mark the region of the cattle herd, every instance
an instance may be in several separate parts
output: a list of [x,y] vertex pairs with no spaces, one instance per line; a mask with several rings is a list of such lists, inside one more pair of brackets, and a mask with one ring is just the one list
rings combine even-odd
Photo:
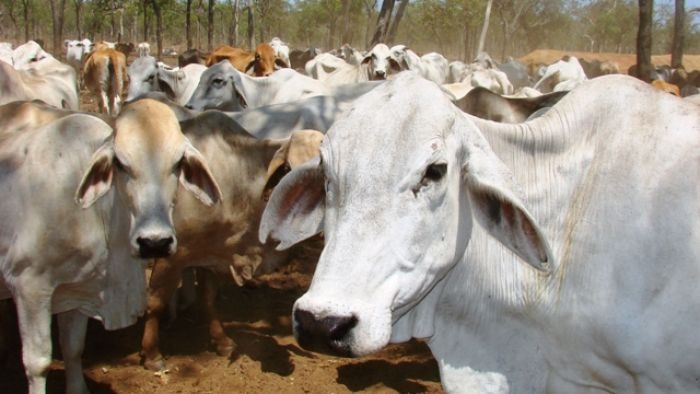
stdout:
[[[319,234],[325,243],[310,286],[290,312],[295,340],[305,349],[344,356],[364,356],[395,342],[424,338],[437,362],[444,391],[468,393],[698,392],[700,344],[694,337],[700,313],[700,119],[699,73],[658,66],[649,85],[621,73],[616,64],[565,57],[552,64],[522,64],[511,58],[499,64],[483,53],[468,65],[433,52],[421,56],[406,46],[378,44],[364,52],[347,45],[332,51],[291,49],[276,37],[249,50],[224,46],[207,53],[188,49],[174,66],[150,56],[150,47],[66,39],[65,64],[31,41],[17,47],[0,42],[0,297],[15,301],[29,393],[44,393],[51,359],[51,317],[56,314],[68,393],[87,393],[81,362],[88,318],[98,319],[109,331],[129,326],[144,316],[141,360],[145,368],[159,372],[168,367],[159,348],[159,323],[165,310],[176,310],[178,288],[200,287],[212,342],[220,355],[229,355],[234,347],[218,317],[214,300],[222,277],[242,285],[256,274],[277,269],[289,259],[289,248]],[[90,92],[99,113],[80,110],[80,91]]]

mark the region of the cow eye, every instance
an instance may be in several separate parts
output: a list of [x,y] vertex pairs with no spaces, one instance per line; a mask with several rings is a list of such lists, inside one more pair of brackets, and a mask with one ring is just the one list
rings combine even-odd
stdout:
[[154,79],[154,75],[150,75],[147,79],[146,81],[148,82],[152,82]]
[[131,172],[129,168],[117,158],[115,156],[114,161],[114,167],[119,171],[129,176],[131,176]]
[[421,189],[430,185],[430,184],[439,182],[445,175],[447,171],[447,164],[439,162],[437,163],[433,163],[428,166],[425,171],[422,178],[417,186],[412,190],[415,196]]
[[212,85],[216,87],[221,87],[225,85],[226,84],[226,80],[221,78],[216,78],[212,80]]

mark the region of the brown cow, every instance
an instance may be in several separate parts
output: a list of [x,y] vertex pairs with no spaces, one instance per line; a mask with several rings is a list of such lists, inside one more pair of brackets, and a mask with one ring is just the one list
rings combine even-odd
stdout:
[[[188,267],[204,267],[197,270],[197,280],[202,287],[206,313],[210,321],[209,332],[218,354],[225,355],[232,351],[234,343],[225,333],[216,313],[214,302],[216,277],[211,272],[217,272],[233,278],[239,284],[248,279],[258,270],[266,271],[286,258],[286,254],[275,251],[273,245],[263,245],[257,239],[258,225],[265,203],[262,197],[269,164],[275,154],[287,140],[259,140],[251,136],[234,121],[221,112],[208,111],[181,123],[182,129],[191,142],[204,156],[222,192],[222,203],[208,211],[202,209],[187,194],[178,200],[173,216],[177,233],[180,237],[178,250],[173,256],[155,261],[149,284],[149,294],[142,346],[143,365],[148,369],[159,370],[166,366],[159,350],[159,318],[179,284],[184,269]],[[288,148],[288,152],[300,152],[295,148]],[[318,150],[303,150],[318,155]]]
[[680,96],[680,90],[678,86],[674,84],[664,81],[660,79],[656,79],[651,82],[651,85],[658,89],[674,95],[676,96]]
[[119,113],[121,98],[127,82],[126,56],[122,53],[114,49],[109,48],[95,49],[86,60],[83,69],[83,79],[86,86],[97,99],[100,112],[115,116]]
[[216,49],[209,55],[205,64],[208,67],[217,63],[223,60],[228,60],[238,70],[245,73],[252,69],[255,76],[267,76],[274,72],[278,68],[288,66],[281,60],[276,58],[275,51],[268,43],[262,43],[257,45],[255,52],[251,52],[238,48],[227,46],[223,46]]

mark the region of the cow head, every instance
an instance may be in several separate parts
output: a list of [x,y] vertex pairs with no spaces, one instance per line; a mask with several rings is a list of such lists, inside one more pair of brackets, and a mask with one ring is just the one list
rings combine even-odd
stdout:
[[291,171],[276,187],[263,214],[259,233],[261,241],[272,239],[280,242],[277,248],[284,248],[323,230],[325,245],[308,292],[295,302],[293,313],[293,328],[299,343],[306,348],[354,356],[376,352],[390,341],[393,323],[419,303],[462,257],[470,238],[474,217],[488,232],[536,269],[546,270],[552,254],[539,228],[513,192],[509,172],[494,154],[476,126],[452,104],[437,86],[413,73],[401,73],[393,80],[376,88],[359,100],[343,119],[337,120],[322,143],[320,158]]
[[370,80],[385,80],[388,76],[401,70],[399,63],[393,57],[390,50],[387,45],[381,43],[374,46],[371,51],[366,54],[361,63],[367,67],[368,76]]
[[131,101],[147,93],[160,90],[157,82],[158,70],[156,58],[149,56],[137,57],[132,64],[128,66],[129,86],[126,101]]
[[224,111],[240,111],[248,107],[247,101],[241,87],[241,73],[233,67],[228,60],[223,60],[204,71],[201,76],[198,85],[186,106],[186,108],[200,111],[208,109],[216,109]]
[[257,45],[255,52],[254,58],[248,65],[245,70],[246,73],[252,69],[254,75],[259,77],[264,76],[268,76],[280,68],[287,68],[286,63],[276,57],[275,49],[267,43],[262,43]]
[[144,99],[128,104],[117,118],[113,138],[97,150],[76,192],[76,202],[86,209],[115,185],[118,194],[130,212],[130,226],[129,237],[132,254],[144,258],[167,257],[175,252],[177,244],[172,218],[172,212],[179,183],[206,205],[212,205],[221,200],[221,193],[202,156],[184,136],[174,115],[166,105],[150,99]]

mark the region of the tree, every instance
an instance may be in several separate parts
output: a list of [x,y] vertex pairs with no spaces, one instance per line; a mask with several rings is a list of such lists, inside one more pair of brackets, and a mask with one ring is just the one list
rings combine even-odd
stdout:
[[207,19],[207,47],[210,53],[213,49],[213,43],[214,21],[214,12],[215,0],[208,0]]
[[477,54],[482,53],[484,50],[485,45],[485,41],[488,29],[493,0],[488,0],[484,17],[484,23],[481,32],[478,45]]
[[636,77],[644,81],[650,82],[653,70],[651,59],[652,27],[653,0],[639,0],[639,25],[637,39],[637,64]]
[[382,5],[380,12],[378,16],[376,25],[375,32],[371,41],[368,46],[368,48],[372,48],[377,44],[386,40],[386,36],[390,22],[391,16],[395,2],[395,0],[383,0]]
[[234,47],[238,45],[238,28],[240,13],[239,0],[229,0],[229,4],[231,8],[232,20],[229,29],[229,33],[228,44]]
[[74,0],[75,21],[77,33],[77,38],[78,40],[82,40],[82,32],[81,25],[82,27],[81,18],[81,11],[83,3],[83,0]]
[[63,28],[64,18],[65,4],[65,0],[50,0],[49,3],[51,11],[52,17],[53,43],[53,50],[55,54],[61,53],[63,45]]
[[410,0],[399,0],[400,2],[399,6],[395,15],[391,23],[387,36],[386,42],[391,43],[395,41],[399,23],[403,17],[408,4]]
[[675,0],[675,8],[674,29],[671,53],[671,67],[677,68],[682,66],[683,54],[683,49],[685,33],[685,0]]
[[186,34],[186,43],[187,49],[193,49],[192,32],[191,20],[192,2],[193,0],[186,0],[185,24]]

